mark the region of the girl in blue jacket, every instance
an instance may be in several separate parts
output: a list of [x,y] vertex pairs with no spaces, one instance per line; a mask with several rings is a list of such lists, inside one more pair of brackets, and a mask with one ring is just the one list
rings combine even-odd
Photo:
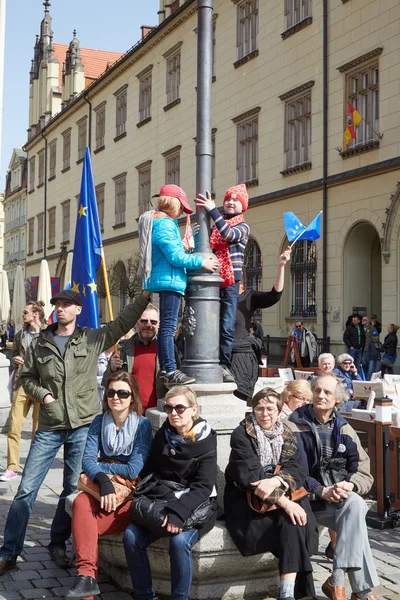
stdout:
[[157,349],[161,372],[165,371],[165,383],[171,385],[185,385],[196,382],[194,378],[188,376],[176,368],[174,352],[174,336],[177,326],[179,309],[181,298],[185,291],[187,283],[186,269],[204,269],[211,272],[218,271],[218,259],[213,255],[205,257],[185,253],[180,235],[177,219],[184,213],[189,214],[193,212],[189,204],[185,192],[178,186],[171,184],[161,186],[157,210],[148,211],[139,218],[139,229],[140,257],[139,274],[143,275],[143,288],[151,292],[158,292],[160,296],[160,324],[157,340]]

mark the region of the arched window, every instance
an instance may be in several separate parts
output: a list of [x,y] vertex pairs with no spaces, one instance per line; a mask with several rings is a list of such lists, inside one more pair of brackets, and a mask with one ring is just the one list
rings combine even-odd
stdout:
[[126,278],[127,280],[125,264],[120,260],[115,267],[115,280],[119,285],[119,312],[122,312],[128,302],[127,289],[127,285]]
[[244,257],[243,278],[243,284],[245,289],[258,290],[262,290],[262,260],[260,247],[254,238],[250,236],[246,248]]
[[303,240],[295,243],[290,269],[291,271],[292,293],[291,310],[290,314],[294,317],[317,317],[316,291],[317,261],[316,247],[315,243],[307,240]]

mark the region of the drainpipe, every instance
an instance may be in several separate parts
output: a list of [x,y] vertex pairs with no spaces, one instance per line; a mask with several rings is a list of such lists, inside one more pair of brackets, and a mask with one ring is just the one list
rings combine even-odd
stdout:
[[92,123],[92,104],[84,94],[84,98],[85,100],[89,105],[89,109],[88,128],[88,145],[90,152],[91,150],[91,143]]
[[[323,208],[323,213],[322,217],[323,223],[323,234],[322,238],[323,246],[323,269],[322,302],[323,326],[323,336],[324,346],[327,346],[328,328],[327,284],[327,261],[328,231],[328,188],[327,184],[328,172],[328,86],[329,82],[328,77],[328,0],[323,0]],[[329,350],[324,347],[324,351]]]
[[46,236],[47,228],[47,182],[48,184],[47,177],[48,151],[48,140],[41,129],[41,134],[45,142],[45,146],[44,169],[44,207],[43,230],[43,258],[46,259],[47,241],[47,234]]

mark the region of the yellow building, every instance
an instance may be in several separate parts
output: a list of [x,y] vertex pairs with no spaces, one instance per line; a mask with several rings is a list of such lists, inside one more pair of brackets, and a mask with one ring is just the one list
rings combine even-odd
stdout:
[[6,187],[3,201],[2,202],[2,219],[3,223],[0,225],[1,231],[2,255],[4,250],[4,259],[2,258],[3,269],[8,273],[10,286],[13,287],[17,266],[21,265],[25,270],[26,232],[27,181],[27,161],[26,154],[21,147],[16,147],[13,151],[6,177]]
[[[344,324],[354,305],[377,314],[385,326],[400,319],[398,298],[400,249],[399,239],[400,169],[400,0],[215,0],[213,76],[213,126],[214,172],[212,188],[219,206],[226,188],[238,182],[247,182],[251,199],[246,218],[252,228],[246,268],[246,284],[271,289],[278,257],[286,243],[282,213],[292,211],[306,224],[324,209],[324,234],[316,243],[300,242],[295,245],[282,302],[263,313],[264,330],[271,335],[287,335],[297,317],[303,318],[312,331],[331,338],[333,350],[341,349]],[[179,183],[193,199],[195,195],[196,76],[196,0],[160,1],[159,26],[143,29],[144,37],[86,89],[82,81],[57,114],[49,109],[48,119],[31,106],[43,106],[38,85],[31,88],[30,133],[25,149],[29,157],[28,193],[27,276],[37,275],[40,261],[46,251],[52,275],[62,275],[67,250],[72,249],[84,146],[90,143],[105,250],[108,261],[124,260],[138,251],[137,220],[163,182]],[[364,118],[355,129],[356,139],[344,142],[350,103]],[[47,171],[47,201],[40,187]]]

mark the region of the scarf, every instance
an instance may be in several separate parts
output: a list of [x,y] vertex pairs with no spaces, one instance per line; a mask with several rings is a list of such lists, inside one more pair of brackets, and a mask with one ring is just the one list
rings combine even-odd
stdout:
[[101,439],[104,452],[106,456],[113,457],[122,455],[126,456],[130,456],[133,450],[134,440],[139,423],[140,418],[135,412],[131,411],[120,430],[118,432],[111,411],[107,411],[103,415],[101,430]]
[[[210,244],[211,248],[218,258],[220,266],[220,275],[224,280],[220,287],[224,288],[235,283],[234,272],[228,244],[221,235],[216,225],[214,225],[210,239]],[[232,227],[244,221],[243,213],[224,220],[229,227]]]
[[153,209],[142,214],[139,219],[138,229],[139,237],[139,264],[137,272],[139,277],[144,277],[145,281],[149,279],[151,273],[152,263],[152,232],[154,215],[156,211]]
[[250,414],[254,427],[258,444],[257,453],[261,463],[262,467],[270,465],[275,466],[279,464],[283,445],[283,440],[282,435],[284,431],[283,424],[278,420],[273,430],[266,430],[260,427],[257,422],[254,414]]
[[166,428],[165,433],[166,441],[171,444],[175,447],[181,444],[192,443],[205,439],[211,432],[211,428],[209,424],[204,420],[196,421],[190,431],[186,433],[184,437],[180,436],[176,431],[176,430],[170,427]]
[[182,243],[186,253],[192,253],[195,247],[195,244],[192,227],[191,226],[190,216],[188,213],[186,216],[186,224],[184,238],[183,236]]

